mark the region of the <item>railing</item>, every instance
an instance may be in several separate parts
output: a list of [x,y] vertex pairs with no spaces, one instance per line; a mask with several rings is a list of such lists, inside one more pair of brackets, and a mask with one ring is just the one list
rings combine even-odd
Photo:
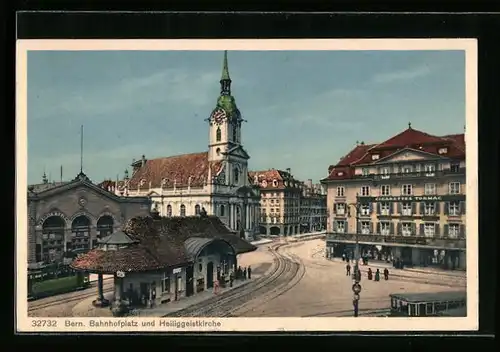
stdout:
[[[362,234],[357,234],[359,242],[368,242],[384,244],[385,243],[392,243],[412,245],[419,245],[432,247],[455,248],[464,249],[466,246],[466,242],[465,238],[458,238],[449,236],[429,237],[418,236],[412,235],[408,236],[398,235],[363,234]],[[326,237],[327,241],[356,241],[356,234],[334,233],[328,233]]]

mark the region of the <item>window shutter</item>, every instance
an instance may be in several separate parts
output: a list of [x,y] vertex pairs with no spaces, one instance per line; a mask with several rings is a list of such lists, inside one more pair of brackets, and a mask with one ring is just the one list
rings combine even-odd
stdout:
[[411,234],[414,235],[416,234],[416,223],[411,223],[411,227],[412,231],[411,229]]
[[373,203],[369,203],[368,206],[369,204],[369,213],[371,214],[373,211]]
[[377,234],[380,234],[381,232],[381,226],[380,222],[377,222]]
[[449,213],[449,208],[450,202],[444,202],[444,215],[448,215]]
[[439,215],[440,213],[440,203],[438,202],[434,202],[434,215]]
[[425,211],[425,204],[426,203],[422,202],[420,204],[420,215],[423,215]]
[[390,208],[389,206],[390,214],[392,215],[394,211],[393,206],[393,202],[390,202],[389,204]]
[[402,205],[399,201],[397,204],[398,204],[398,214],[401,214],[402,212]]
[[466,212],[466,205],[464,201],[460,201],[460,206],[461,214],[465,214]]
[[370,222],[370,233],[373,233],[373,222]]
[[337,205],[335,202],[333,205],[333,213],[336,214],[337,212]]
[[390,234],[394,234],[394,224],[392,221],[390,224]]
[[444,230],[443,234],[444,236],[448,236],[449,234],[449,225],[447,224],[444,225]]
[[440,235],[440,226],[439,224],[435,224],[435,233],[436,235]]
[[421,222],[419,230],[419,234],[420,236],[424,236],[425,235],[424,232],[425,232],[424,228],[424,224],[422,223]]
[[333,221],[333,224],[334,232],[337,232],[338,228],[338,223],[337,221]]
[[416,212],[416,203],[414,202],[411,203],[411,208],[412,214],[413,216]]
[[379,201],[377,204],[377,214],[381,214],[381,204]]
[[465,238],[465,225],[461,224],[463,225],[460,225],[459,233],[461,238]]
[[402,225],[403,224],[399,223],[397,225],[397,234],[400,235],[402,234]]

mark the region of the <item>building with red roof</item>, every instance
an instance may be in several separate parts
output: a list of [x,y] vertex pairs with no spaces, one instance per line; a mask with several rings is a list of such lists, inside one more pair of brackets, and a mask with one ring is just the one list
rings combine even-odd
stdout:
[[237,232],[244,238],[251,239],[258,233],[259,207],[260,196],[258,187],[250,181],[248,171],[248,161],[250,157],[243,147],[242,138],[242,126],[245,121],[231,93],[231,85],[226,50],[224,57],[219,96],[215,107],[207,119],[209,132],[208,150],[203,152],[148,159],[143,155],[141,159],[133,162],[131,175],[126,171],[122,180],[105,180],[99,186],[115,194],[136,197],[146,196],[152,199],[154,208],[164,217],[198,215],[203,209],[209,214],[218,216],[229,228]]
[[[408,128],[383,142],[370,144],[359,143],[335,165],[328,166],[328,177],[320,181],[327,187],[328,221],[327,252],[328,256],[367,256],[389,260],[398,260],[408,265],[437,265],[449,268],[465,268],[465,209],[466,178],[465,161],[465,134],[437,136],[412,128],[410,123]],[[357,241],[361,246],[361,253],[354,253],[353,245]]]

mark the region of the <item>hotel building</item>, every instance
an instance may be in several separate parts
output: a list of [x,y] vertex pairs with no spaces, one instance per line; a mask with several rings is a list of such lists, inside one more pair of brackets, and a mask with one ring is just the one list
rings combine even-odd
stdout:
[[360,143],[336,164],[329,167],[329,176],[321,181],[327,188],[328,219],[326,243],[328,256],[341,256],[343,252],[352,253],[357,239],[362,253],[380,259],[401,259],[406,265],[427,266],[435,265],[451,269],[466,269],[466,225],[465,220],[466,202],[465,143],[463,134],[436,136],[414,129],[409,125],[408,129],[382,143],[369,145]]

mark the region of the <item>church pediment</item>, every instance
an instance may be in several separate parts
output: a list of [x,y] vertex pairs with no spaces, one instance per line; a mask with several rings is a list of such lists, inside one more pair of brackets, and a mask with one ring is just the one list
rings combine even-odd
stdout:
[[232,156],[244,159],[249,159],[250,157],[246,151],[241,146],[237,146],[232,148],[226,152],[226,155]]
[[409,148],[406,148],[380,159],[375,162],[375,164],[391,163],[398,162],[409,162],[431,160],[444,159],[444,158],[435,154]]

